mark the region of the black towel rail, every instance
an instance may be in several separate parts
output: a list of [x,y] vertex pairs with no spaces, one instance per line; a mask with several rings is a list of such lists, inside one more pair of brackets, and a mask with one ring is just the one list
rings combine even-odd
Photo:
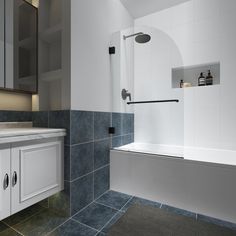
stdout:
[[141,104],[156,103],[166,103],[177,102],[178,104],[179,100],[178,99],[174,99],[172,100],[160,100],[146,101],[140,101],[134,102],[136,101],[132,102],[127,102],[128,105],[137,104]]

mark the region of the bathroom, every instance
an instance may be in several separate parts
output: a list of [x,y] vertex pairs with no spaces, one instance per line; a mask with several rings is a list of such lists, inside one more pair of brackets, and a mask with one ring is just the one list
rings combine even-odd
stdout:
[[235,203],[236,193],[233,180],[236,176],[236,114],[233,103],[236,97],[234,90],[236,59],[235,0],[33,0],[0,0],[0,170],[1,186],[0,197],[0,235],[75,235],[124,236],[143,235],[147,236],[236,235],[236,210]]

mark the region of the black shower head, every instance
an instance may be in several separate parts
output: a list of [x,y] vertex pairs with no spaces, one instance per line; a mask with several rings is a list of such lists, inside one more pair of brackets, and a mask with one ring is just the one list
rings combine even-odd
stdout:
[[138,32],[140,33],[131,34],[133,35],[123,36],[123,39],[126,40],[126,39],[131,37],[135,37],[135,41],[138,43],[144,44],[145,43],[149,42],[151,40],[151,36],[147,34],[142,33],[144,32]]
[[149,42],[151,40],[151,36],[147,34],[139,34],[141,35],[137,35],[135,38],[135,40],[137,43],[141,43],[141,44]]

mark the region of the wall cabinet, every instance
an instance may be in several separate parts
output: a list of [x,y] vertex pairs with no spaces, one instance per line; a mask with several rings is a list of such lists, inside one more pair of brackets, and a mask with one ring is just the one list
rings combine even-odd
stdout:
[[63,190],[63,174],[62,167],[63,169],[62,153],[63,149],[62,140],[58,139],[45,142],[34,141],[29,143],[26,142],[18,144],[14,144],[8,147],[5,147],[0,150],[0,168],[1,182],[2,184],[0,192],[0,220],[18,212],[62,190]]

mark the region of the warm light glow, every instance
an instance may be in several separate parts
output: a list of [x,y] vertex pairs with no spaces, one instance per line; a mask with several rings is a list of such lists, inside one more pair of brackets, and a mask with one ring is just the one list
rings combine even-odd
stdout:
[[0,91],[0,110],[9,110],[26,111],[30,111],[32,110],[32,106],[31,95],[27,94],[15,93],[14,92]]
[[34,6],[38,8],[39,6],[39,0],[25,0]]
[[32,96],[32,111],[39,111],[39,95],[37,94],[33,95]]

